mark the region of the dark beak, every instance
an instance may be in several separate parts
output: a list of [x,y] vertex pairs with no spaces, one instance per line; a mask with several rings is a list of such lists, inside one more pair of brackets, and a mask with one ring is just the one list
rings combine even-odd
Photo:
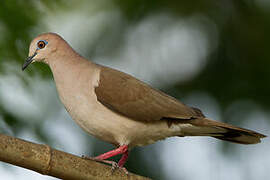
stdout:
[[28,65],[31,64],[32,60],[33,62],[33,58],[37,55],[37,53],[36,51],[33,55],[28,57],[22,67],[22,71],[27,68]]

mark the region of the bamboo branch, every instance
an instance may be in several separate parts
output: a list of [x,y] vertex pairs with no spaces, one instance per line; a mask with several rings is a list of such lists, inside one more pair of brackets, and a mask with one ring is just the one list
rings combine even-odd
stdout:
[[76,180],[89,179],[93,180],[98,179],[104,179],[117,180],[121,179],[138,180],[149,180],[148,178],[136,175],[131,173],[127,176],[126,174],[119,170],[112,173],[110,166],[106,165],[93,161],[84,159],[80,157],[67,153],[57,150],[53,149],[47,145],[37,144],[33,143],[6,135],[0,134],[0,161],[6,162],[11,164],[35,171],[42,174],[56,177],[62,179],[74,179]]

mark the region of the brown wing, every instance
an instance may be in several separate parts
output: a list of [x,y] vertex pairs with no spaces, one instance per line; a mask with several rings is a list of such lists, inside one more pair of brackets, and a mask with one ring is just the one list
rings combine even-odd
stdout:
[[194,109],[187,106],[183,104],[174,98],[158,90],[152,88],[148,85],[129,75],[119,71],[106,67],[101,66],[99,85],[95,90],[98,100],[103,104],[109,108],[119,113],[138,121],[153,121],[168,118],[191,119],[200,116]]

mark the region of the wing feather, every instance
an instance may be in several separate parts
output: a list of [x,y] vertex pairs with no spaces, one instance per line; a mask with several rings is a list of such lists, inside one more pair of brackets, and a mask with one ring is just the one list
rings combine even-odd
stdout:
[[187,106],[182,103],[174,98],[158,90],[154,89],[145,83],[125,73],[104,66],[100,66],[100,73],[99,86],[95,90],[98,99],[102,104],[111,109],[119,113],[135,120],[142,121],[153,121],[160,120],[166,118],[192,119],[201,116],[194,109]]

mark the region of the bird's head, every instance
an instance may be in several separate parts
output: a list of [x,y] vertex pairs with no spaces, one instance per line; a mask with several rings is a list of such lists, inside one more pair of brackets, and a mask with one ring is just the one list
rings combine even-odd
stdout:
[[60,43],[65,44],[67,43],[58,35],[54,33],[44,33],[46,34],[42,34],[33,39],[30,45],[29,49],[29,53],[28,57],[22,67],[22,70],[26,69],[28,65],[29,65],[34,62],[43,62],[47,64],[48,64],[50,59],[52,59],[51,57],[55,56],[55,54],[61,45]]

